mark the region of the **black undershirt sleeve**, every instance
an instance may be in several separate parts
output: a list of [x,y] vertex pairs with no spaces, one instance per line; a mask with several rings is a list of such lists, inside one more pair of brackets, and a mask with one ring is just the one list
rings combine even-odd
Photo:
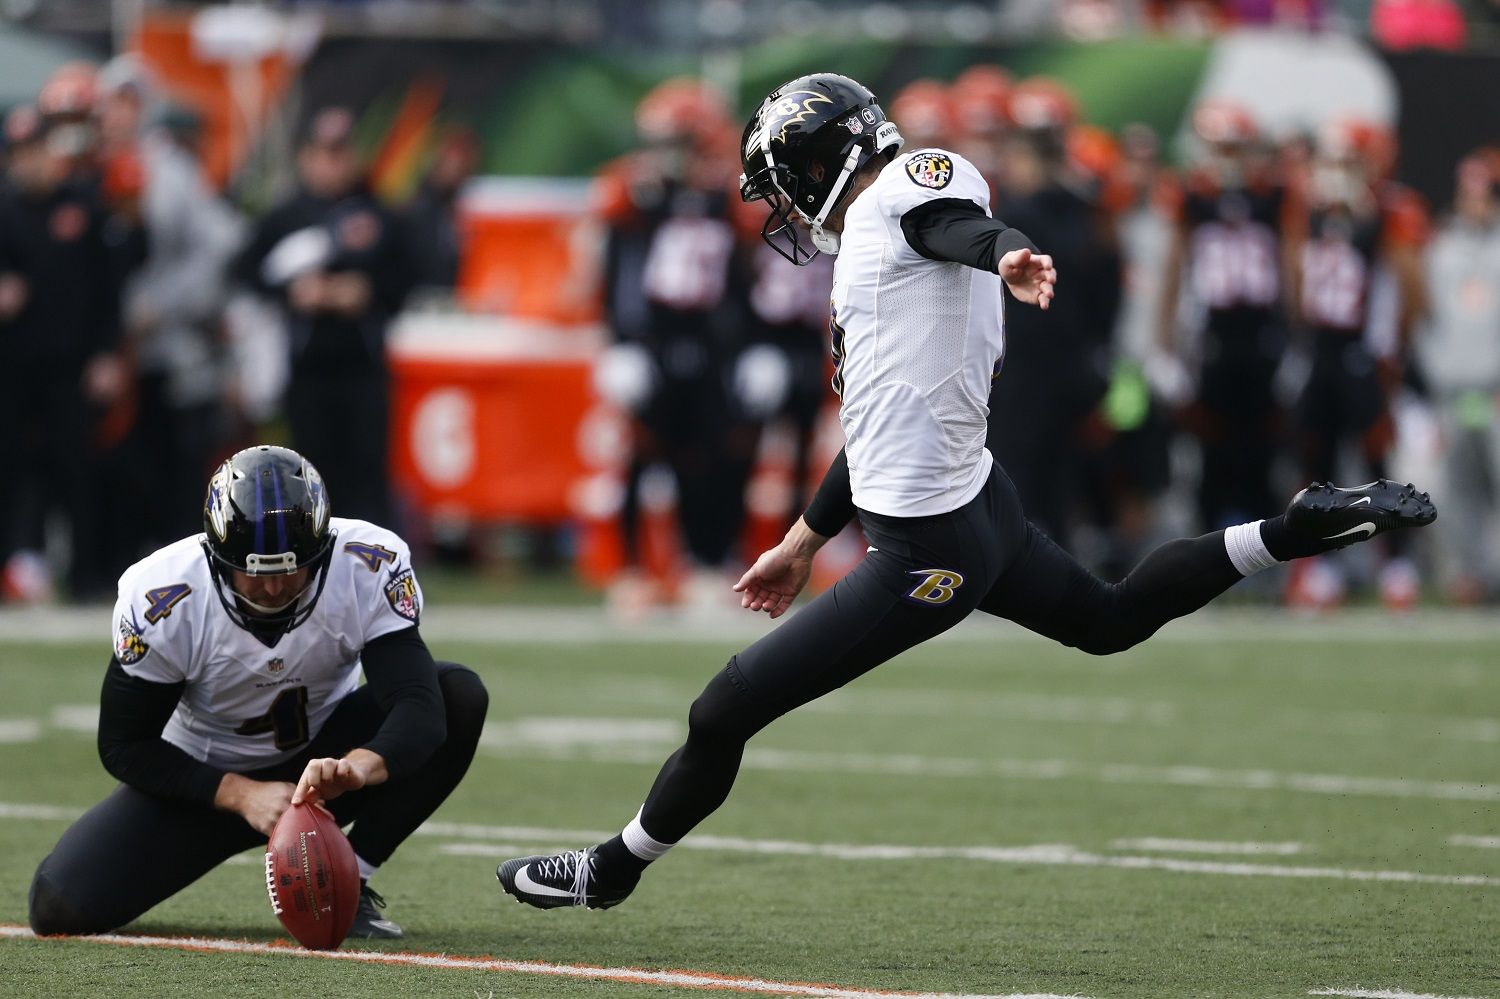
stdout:
[[372,640],[362,649],[361,660],[369,690],[386,715],[378,731],[363,748],[381,755],[391,778],[408,774],[421,766],[446,740],[446,714],[433,657],[414,626]]
[[917,253],[931,260],[955,262],[995,274],[998,260],[1013,249],[1028,248],[1037,253],[1037,248],[1024,234],[987,215],[978,204],[968,199],[944,198],[924,202],[907,211],[901,218],[901,227],[908,242]]
[[123,783],[149,794],[211,806],[224,772],[198,760],[162,738],[162,731],[176,708],[186,684],[150,682],[127,674],[116,658],[112,657],[103,683],[97,742],[101,760],[107,772]]
[[834,537],[848,524],[855,514],[849,470],[845,450],[841,449],[829,468],[803,516],[804,521],[811,530],[824,537]]

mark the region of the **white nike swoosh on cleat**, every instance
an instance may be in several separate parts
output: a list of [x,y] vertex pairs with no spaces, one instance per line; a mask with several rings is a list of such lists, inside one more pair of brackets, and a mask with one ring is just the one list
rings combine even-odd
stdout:
[[1324,540],[1336,540],[1362,531],[1365,537],[1372,536],[1376,529],[1376,525],[1370,522],[1364,522],[1343,532],[1330,536],[1325,537]]
[[1368,496],[1364,496],[1354,501],[1350,504],[1350,508],[1364,504],[1366,505],[1372,503],[1372,498]]
[[573,899],[574,894],[570,891],[555,888],[537,883],[530,878],[527,873],[528,865],[516,871],[514,882],[516,889],[531,894],[543,896]]

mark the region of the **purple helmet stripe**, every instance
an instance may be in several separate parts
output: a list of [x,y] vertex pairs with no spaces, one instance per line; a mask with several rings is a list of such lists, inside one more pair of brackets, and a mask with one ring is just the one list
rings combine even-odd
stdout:
[[278,537],[278,552],[284,552],[288,550],[285,514],[285,510],[279,476],[273,476],[272,481],[274,493],[274,499]]
[[255,526],[254,552],[258,554],[265,554],[264,521],[264,510],[262,476],[257,472],[254,477],[255,485],[255,495],[256,509],[253,515],[253,519]]

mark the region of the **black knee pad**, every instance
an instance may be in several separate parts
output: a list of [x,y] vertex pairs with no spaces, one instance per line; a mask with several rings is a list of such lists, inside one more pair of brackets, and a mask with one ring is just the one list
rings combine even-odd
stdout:
[[489,700],[488,692],[478,675],[466,667],[446,662],[439,664],[439,685],[444,701],[449,740],[477,742],[486,716]]
[[88,913],[80,903],[60,890],[45,872],[46,861],[36,873],[30,888],[28,917],[31,928],[37,935],[73,935],[102,932],[115,927],[101,924],[98,913]]
[[756,702],[735,680],[736,659],[732,658],[726,668],[715,675],[692,705],[689,714],[689,740],[742,743],[776,717],[775,713]]

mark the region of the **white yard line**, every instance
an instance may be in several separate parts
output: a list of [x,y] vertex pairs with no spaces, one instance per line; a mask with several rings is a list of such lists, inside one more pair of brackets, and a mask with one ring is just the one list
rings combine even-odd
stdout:
[[[1093,867],[1226,876],[1382,882],[1500,888],[1500,877],[1460,874],[1454,875],[1392,870],[1375,870],[1208,861],[1154,856],[1111,855],[1087,852],[1065,844],[1010,846],[941,847],[877,844],[814,843],[715,836],[694,834],[681,841],[679,848],[699,851],[818,857],[849,861],[957,860],[1020,865]],[[458,836],[460,831],[470,842],[440,846],[437,851],[449,855],[500,857],[516,856],[511,841],[538,841],[579,845],[608,838],[608,833],[498,826],[494,827],[428,822],[417,830],[419,835]],[[485,839],[505,841],[499,844],[471,842]]]
[[0,719],[0,744],[24,744],[38,741],[42,737],[43,726],[39,720],[32,718],[13,718],[11,719]]
[[1304,852],[1304,845],[1296,842],[1229,842],[1150,837],[1112,840],[1109,845],[1111,849],[1136,850],[1155,852],[1189,853],[1217,855],[1259,855],[1288,856]]
[[49,726],[53,728],[92,736],[97,732],[99,715],[99,704],[65,704],[54,706],[50,711]]
[[81,815],[85,809],[63,806],[26,803],[0,802],[0,819],[43,820],[53,820],[70,821]]
[[876,690],[846,688],[829,697],[819,699],[804,706],[803,711],[841,715],[944,718],[977,716],[987,719],[1112,725],[1141,724],[1168,726],[1179,721],[1177,705],[1159,701],[1137,701],[1125,698],[1070,696],[1025,693],[1003,694],[924,689]]
[[[311,951],[285,944],[269,944],[217,938],[143,936],[112,934],[67,938],[71,942],[190,951],[256,955],[486,972],[496,972],[660,986],[721,990],[764,995],[813,997],[817,999],[1056,999],[1085,999],[1081,997],[1054,994],[964,995],[949,993],[917,993],[779,981],[686,970],[660,971],[632,968],[614,968],[408,952],[351,950]],[[35,938],[28,928],[0,924],[0,937],[23,939]]]
[[[1287,773],[1261,769],[1232,770],[1192,765],[1155,766],[1132,764],[1100,764],[1054,759],[1030,760],[802,751],[751,747],[745,751],[742,767],[758,770],[958,778],[1006,778],[1032,780],[1076,780],[1118,784],[1139,784],[1243,790],[1283,791],[1324,795],[1474,801],[1500,801],[1500,784],[1489,784],[1333,774]],[[663,746],[572,746],[550,747],[509,745],[485,747],[485,752],[503,757],[598,764],[657,765],[664,760]]]
[[1500,849],[1500,836],[1488,835],[1469,835],[1457,834],[1449,837],[1448,845],[1486,849]]
[[[1096,867],[1229,876],[1381,882],[1500,888],[1500,877],[1469,874],[1440,874],[1395,870],[1373,870],[1210,861],[1157,856],[1095,854],[1066,844],[948,847],[881,844],[816,843],[693,834],[682,841],[678,848],[697,851],[821,857],[850,861],[895,860],[955,860],[1024,865]],[[608,839],[613,833],[602,830],[557,829],[527,826],[502,826],[429,820],[416,830],[416,835],[468,841],[438,846],[438,852],[452,855],[504,857],[527,851],[557,852],[558,844],[581,845]],[[21,803],[0,803],[0,819],[70,820],[81,813],[81,809]],[[523,850],[514,844],[532,844]]]
[[1476,999],[1476,997],[1457,997],[1443,996],[1427,993],[1415,993],[1394,989],[1366,989],[1355,987],[1346,989],[1322,989],[1309,991],[1308,996],[1325,996],[1348,997],[1352,999]]
[[[508,605],[439,604],[424,612],[423,631],[429,640],[555,644],[602,642],[629,644],[704,643],[715,645],[736,644],[760,636],[776,626],[763,615],[732,611],[710,616],[670,615],[638,624],[616,622],[600,607],[556,607]],[[1153,641],[1202,643],[1330,640],[1365,643],[1391,641],[1460,642],[1500,640],[1500,617],[1483,611],[1425,609],[1410,615],[1390,615],[1374,607],[1312,617],[1273,609],[1213,608],[1169,624]],[[0,608],[0,640],[61,644],[110,640],[110,608],[103,605],[76,607]],[[1047,641],[1012,624],[977,613],[960,626],[934,640],[940,642]]]

